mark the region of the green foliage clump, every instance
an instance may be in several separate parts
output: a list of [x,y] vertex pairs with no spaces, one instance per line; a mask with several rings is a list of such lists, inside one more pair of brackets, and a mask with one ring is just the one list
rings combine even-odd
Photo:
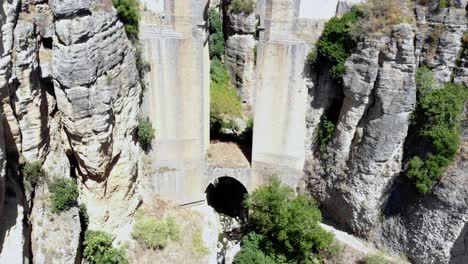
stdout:
[[74,179],[57,178],[49,185],[49,189],[52,195],[52,213],[59,213],[67,210],[76,205],[76,201],[78,197],[78,189]]
[[155,131],[149,118],[145,118],[141,118],[139,119],[138,130],[137,137],[138,135],[138,141],[143,148],[146,149],[150,146],[151,142],[155,137]]
[[316,45],[316,47],[308,57],[309,62],[321,65],[327,65],[330,67],[329,72],[330,76],[335,80],[340,81],[345,71],[345,63],[352,51],[356,46],[356,42],[353,36],[353,25],[357,24],[362,13],[358,8],[353,8],[352,10],[341,17],[337,17],[333,18],[326,23],[324,30]]
[[43,165],[41,161],[36,161],[34,162],[26,162],[22,164],[21,165],[20,169],[21,173],[23,176],[25,189],[28,191],[32,191],[34,187],[39,185],[43,183],[45,179],[47,173],[43,170],[42,165]]
[[441,88],[437,87],[433,78],[432,73],[429,69],[423,67],[418,70],[416,78],[418,91],[418,97],[416,113],[416,118],[419,125],[419,135],[430,145],[430,149],[425,157],[414,156],[408,163],[406,176],[412,181],[414,185],[420,193],[426,193],[430,191],[435,182],[439,180],[445,170],[454,160],[460,144],[460,132],[463,108],[468,98],[468,89],[462,84],[455,84],[449,83]]
[[127,34],[132,40],[136,40],[138,37],[140,15],[138,7],[138,0],[112,0],[113,5],[117,10],[117,14],[119,19],[124,25]]
[[212,127],[232,128],[233,124],[225,122],[226,117],[242,117],[242,106],[238,94],[231,84],[229,74],[227,70],[220,60],[214,59],[211,65],[211,70],[210,99],[210,123]]
[[320,153],[324,153],[327,151],[327,147],[330,141],[331,140],[336,127],[336,125],[328,119],[328,117],[324,114],[321,119],[317,136],[317,140],[319,148]]
[[170,239],[176,241],[180,239],[180,228],[175,222],[173,218],[169,218],[166,220],[158,220],[147,218],[143,218],[141,219],[137,219],[132,231],[132,237],[140,243],[147,248],[152,249],[164,248],[167,244]]
[[[278,179],[273,178],[270,185],[261,187],[246,198],[245,205],[251,212],[249,220],[252,234],[246,240],[248,246],[243,248],[251,252],[241,252],[239,258],[274,259],[276,262],[271,263],[312,263],[312,260],[319,258],[318,253],[328,248],[334,240],[333,235],[325,231],[318,225],[322,218],[317,203],[309,196],[302,194],[296,195],[292,188],[281,185]],[[240,262],[240,260],[236,263],[256,263],[254,262]]]
[[224,55],[225,49],[225,42],[223,30],[223,23],[218,13],[215,8],[210,8],[208,11],[208,20],[210,36],[209,38],[209,42],[210,58],[216,58],[220,59]]
[[268,255],[262,251],[262,245],[265,237],[252,232],[243,238],[241,245],[241,249],[234,259],[233,264],[255,264],[262,263],[260,264],[279,263],[287,263],[285,257],[278,254]]
[[449,6],[449,1],[447,0],[439,0],[438,4],[438,8],[441,9],[448,8]]
[[249,14],[253,12],[255,7],[255,2],[252,0],[233,0],[231,3],[232,10],[233,12],[238,14],[241,13]]
[[97,231],[89,230],[85,232],[84,247],[84,253],[83,251],[84,258],[92,264],[127,264],[129,263],[125,256],[125,252],[120,249],[116,249],[112,247],[112,237],[108,234],[101,231]]

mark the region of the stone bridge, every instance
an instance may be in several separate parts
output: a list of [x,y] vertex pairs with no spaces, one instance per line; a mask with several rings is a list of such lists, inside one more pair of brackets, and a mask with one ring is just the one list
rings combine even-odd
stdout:
[[325,21],[336,14],[339,0],[257,0],[256,13],[260,20],[257,62],[255,70],[255,80],[254,121],[251,167],[247,168],[210,167],[205,160],[210,138],[209,111],[209,88],[210,76],[209,71],[208,34],[206,25],[207,11],[210,4],[208,0],[140,0],[145,7],[140,32],[144,59],[150,63],[152,69],[147,75],[147,90],[142,108],[142,114],[149,116],[157,131],[151,154],[153,165],[157,168],[151,183],[155,193],[183,204],[204,200],[206,187],[221,177],[227,176],[237,179],[249,192],[263,184],[268,176],[275,175],[292,186],[296,186],[302,175],[306,153],[306,113],[308,102],[308,88],[311,84],[307,77],[306,57],[311,47],[320,35]]

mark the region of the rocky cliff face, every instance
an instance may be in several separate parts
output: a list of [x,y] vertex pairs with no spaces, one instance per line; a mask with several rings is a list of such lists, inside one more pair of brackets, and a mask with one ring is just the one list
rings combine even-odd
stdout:
[[231,75],[233,82],[238,90],[242,102],[249,106],[253,106],[254,96],[254,79],[255,53],[256,42],[254,35],[257,30],[257,19],[255,13],[248,14],[243,12],[239,13],[234,13],[231,7],[226,8],[225,18],[227,26],[226,57],[226,65]]
[[[404,146],[417,146],[420,142],[408,142],[407,134],[411,116],[416,100],[415,72],[418,66],[427,65],[432,68],[436,79],[442,84],[450,81],[467,83],[462,38],[467,29],[467,22],[464,9],[467,3],[459,3],[448,9],[437,9],[435,2],[432,7],[417,7],[417,25],[402,25],[395,27],[390,37],[369,38],[361,42],[346,64],[346,72],[343,78],[343,99],[336,128],[326,154],[317,159],[310,158],[306,167],[309,191],[324,205],[324,211],[335,224],[360,236],[365,237],[383,246],[405,254],[416,263],[463,263],[467,261],[466,233],[467,215],[466,205],[467,175],[466,153],[467,127],[463,127],[462,149],[456,162],[447,170],[439,184],[426,196],[418,196],[402,180],[405,164],[403,160]],[[321,114],[313,103],[309,112],[310,128],[314,126]],[[315,80],[310,94],[316,94],[316,90],[329,90],[325,84]],[[329,103],[321,103],[326,108]]]
[[[22,179],[18,170],[19,157],[29,162],[40,160],[49,180],[55,177],[73,178],[79,183],[80,203],[87,204],[91,228],[103,229],[112,232],[128,221],[138,203],[138,198],[134,196],[139,150],[134,139],[141,90],[136,66],[135,49],[127,38],[122,23],[117,20],[117,15],[111,1],[92,1],[88,0],[72,1],[55,0],[45,1],[15,1],[4,1],[0,7],[0,16],[2,32],[0,36],[0,95],[2,105],[0,115],[2,122],[0,144],[0,205],[5,209],[2,215],[2,243],[4,247],[0,252],[0,259],[10,259],[12,252],[8,252],[8,245],[25,245],[25,251],[17,250],[15,257],[19,264],[28,251],[25,241],[31,237],[33,263],[73,263],[77,257],[81,229],[77,206],[64,214],[56,215],[51,212],[50,194],[46,183],[26,195],[22,190]],[[30,199],[28,204],[24,199],[25,195]],[[17,212],[25,209],[25,214]]]

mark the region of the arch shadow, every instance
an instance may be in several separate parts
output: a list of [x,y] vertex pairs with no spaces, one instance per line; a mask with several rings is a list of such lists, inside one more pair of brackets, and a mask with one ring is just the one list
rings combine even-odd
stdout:
[[216,179],[214,183],[209,184],[205,191],[207,203],[212,207],[213,207],[216,212],[230,216],[230,217],[244,219],[247,215],[247,209],[243,205],[243,201],[248,192],[244,185],[240,182],[234,178],[226,176]]

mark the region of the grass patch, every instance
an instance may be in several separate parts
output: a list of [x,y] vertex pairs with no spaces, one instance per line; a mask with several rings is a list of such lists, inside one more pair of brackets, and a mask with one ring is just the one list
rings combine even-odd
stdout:
[[218,129],[225,128],[227,129],[234,128],[234,124],[231,122],[226,120],[238,117],[242,117],[242,107],[240,99],[236,91],[231,84],[229,75],[224,65],[218,59],[214,59],[211,66],[211,71],[210,100],[210,122],[212,129]]

